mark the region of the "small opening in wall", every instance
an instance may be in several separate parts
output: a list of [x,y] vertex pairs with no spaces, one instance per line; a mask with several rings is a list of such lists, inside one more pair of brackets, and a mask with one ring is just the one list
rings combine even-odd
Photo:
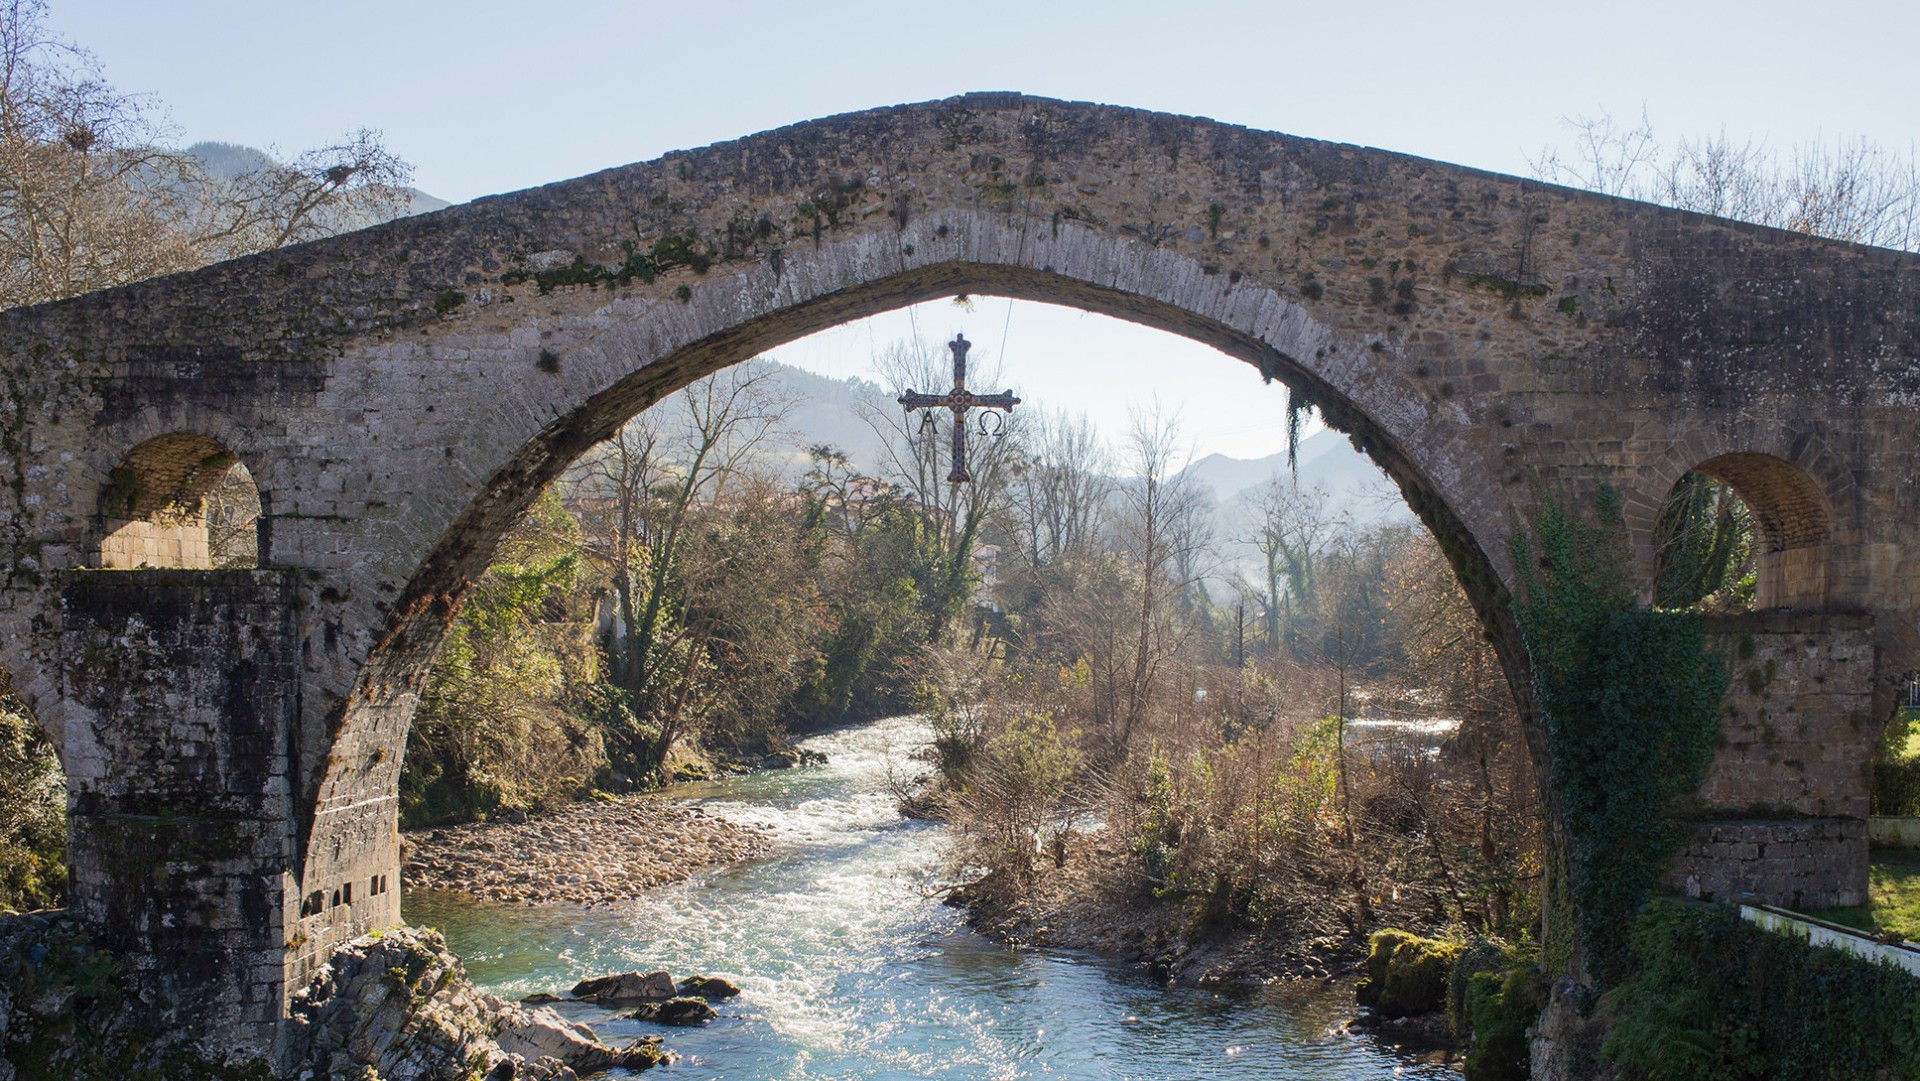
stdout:
[[331,902],[331,907],[338,907],[342,902],[341,892],[339,890],[335,890],[332,895]]
[[324,891],[316,890],[307,895],[301,906],[300,915],[305,917],[319,914],[323,910],[325,899]]
[[153,438],[132,449],[112,471],[100,501],[98,566],[109,568],[247,568],[261,565],[262,497],[249,471],[230,450],[207,436],[182,432]]
[[353,900],[352,883],[345,883],[342,889],[342,903],[351,904]]

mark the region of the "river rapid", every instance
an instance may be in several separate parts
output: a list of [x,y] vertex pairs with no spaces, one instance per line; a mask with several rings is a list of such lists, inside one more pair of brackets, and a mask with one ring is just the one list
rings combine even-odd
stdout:
[[910,717],[810,738],[802,746],[828,755],[828,765],[758,774],[681,789],[708,811],[762,827],[776,838],[768,856],[714,870],[617,906],[515,908],[440,895],[407,895],[407,922],[438,927],[481,987],[505,997],[566,990],[581,977],[633,969],[728,975],[744,988],[740,998],[715,1004],[722,1016],[702,1028],[663,1028],[578,1004],[562,1004],[563,1012],[595,1026],[609,1044],[660,1032],[680,1060],[648,1077],[740,1081],[873,1078],[1286,1079],[1313,1081],[1460,1077],[1451,1067],[1331,1031],[1352,1011],[1350,986],[1290,985],[1232,997],[1194,989],[1162,989],[1133,968],[1082,955],[1008,948],[966,929],[960,913],[927,894],[946,845],[943,826],[903,818],[895,793],[920,768],[911,757],[929,733]]

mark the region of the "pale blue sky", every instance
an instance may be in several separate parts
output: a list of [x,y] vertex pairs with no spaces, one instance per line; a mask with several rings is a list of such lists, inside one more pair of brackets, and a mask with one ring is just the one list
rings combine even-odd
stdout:
[[[1785,148],[1817,137],[1862,136],[1904,151],[1920,132],[1920,100],[1910,60],[1920,33],[1920,0],[1672,0],[1605,3],[1274,0],[1266,3],[1006,2],[915,4],[684,2],[673,3],[313,0],[52,0],[51,27],[97,53],[111,82],[165,102],[183,143],[210,138],[295,151],[363,125],[382,129],[391,148],[415,164],[419,188],[452,200],[527,187],[833,113],[980,90],[1008,90],[1195,114],[1269,130],[1380,147],[1494,170],[1524,173],[1543,145],[1568,139],[1561,117],[1605,111],[1636,118],[1643,106],[1665,139],[1723,132]],[[1072,392],[1110,430],[1125,424],[1127,401],[1161,400],[1184,411],[1199,448],[1251,456],[1281,446],[1279,388],[1261,394],[1249,369],[1180,340],[1143,331],[1108,335],[1090,318],[1030,306],[983,300],[969,318],[946,304],[924,308],[913,322],[942,342],[958,328],[994,352],[1006,332],[1009,380],[1040,402]],[[903,317],[841,332],[834,347],[790,350],[851,371],[856,363],[840,353],[911,324]],[[1180,379],[1154,379],[1173,361]]]

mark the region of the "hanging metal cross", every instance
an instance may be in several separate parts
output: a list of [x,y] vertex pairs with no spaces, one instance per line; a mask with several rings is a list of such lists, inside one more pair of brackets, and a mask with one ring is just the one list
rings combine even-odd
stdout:
[[920,393],[910,389],[896,400],[910,413],[918,408],[948,408],[954,413],[952,439],[952,467],[947,479],[952,483],[966,483],[972,479],[966,465],[966,432],[965,415],[968,410],[977,407],[989,410],[1010,410],[1022,400],[1008,391],[992,395],[976,395],[965,388],[967,353],[971,344],[960,334],[948,345],[953,355],[953,386],[949,393],[938,395]]

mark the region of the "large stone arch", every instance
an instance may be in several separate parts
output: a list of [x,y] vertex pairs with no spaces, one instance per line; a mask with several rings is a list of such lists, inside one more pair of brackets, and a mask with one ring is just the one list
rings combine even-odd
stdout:
[[[1714,454],[1753,451],[1795,462],[1823,485],[1835,529],[1823,606],[1878,627],[1917,625],[1920,557],[1902,543],[1920,508],[1920,260],[1370,150],[1119,108],[1001,95],[981,95],[820,120],[61,304],[0,314],[0,658],[69,755],[81,848],[138,819],[141,801],[201,799],[183,765],[145,741],[152,768],[132,770],[123,734],[179,723],[148,693],[104,684],[83,651],[129,644],[216,744],[244,728],[250,772],[206,820],[250,823],[231,855],[258,868],[207,895],[249,913],[247,927],[219,929],[251,976],[219,993],[270,1032],[276,1001],[347,935],[398,918],[391,893],[303,912],[312,894],[397,872],[393,792],[399,745],[430,648],[499,532],[545,479],[625,417],[693,378],[809,331],[912,301],[965,290],[1076,304],[1206,341],[1295,386],[1387,468],[1448,550],[1511,662],[1519,653],[1500,617],[1510,538],[1542,495],[1582,500],[1603,484],[1635,494]],[[141,571],[77,573],[105,486],[97,432],[131,446],[153,429],[206,432],[245,457],[270,505],[271,567],[193,584]],[[141,949],[153,944],[114,899],[120,881],[101,863],[78,908]],[[156,630],[157,609],[238,621],[233,640],[190,639],[191,619]]]
[[[1460,412],[1429,408],[1417,387],[1371,366],[1372,341],[1333,331],[1275,292],[1232,283],[1188,257],[1067,224],[1040,243],[974,211],[947,211],[902,228],[886,260],[876,262],[869,239],[826,243],[788,257],[782,271],[696,277],[674,302],[588,295],[595,306],[579,331],[545,330],[529,366],[567,385],[542,401],[554,416],[530,435],[512,403],[494,405],[462,448],[501,465],[467,487],[435,490],[430,521],[445,524],[394,606],[396,614],[365,659],[317,788],[304,883],[370,879],[396,856],[366,846],[366,808],[395,799],[400,755],[421,677],[467,583],[486,568],[498,540],[545,486],[586,449],[613,434],[626,419],[692,381],[814,331],[906,304],[953,294],[997,295],[1068,304],[1194,338],[1298,388],[1382,465],[1443,544],[1524,689],[1523,663],[1505,597],[1504,521],[1481,496],[1498,486],[1500,465],[1458,445],[1469,426]],[[345,867],[333,861],[343,851],[374,856]],[[1274,424],[1284,425],[1283,398],[1276,392]],[[514,326],[497,348],[512,353]],[[389,808],[376,832],[391,833]]]

